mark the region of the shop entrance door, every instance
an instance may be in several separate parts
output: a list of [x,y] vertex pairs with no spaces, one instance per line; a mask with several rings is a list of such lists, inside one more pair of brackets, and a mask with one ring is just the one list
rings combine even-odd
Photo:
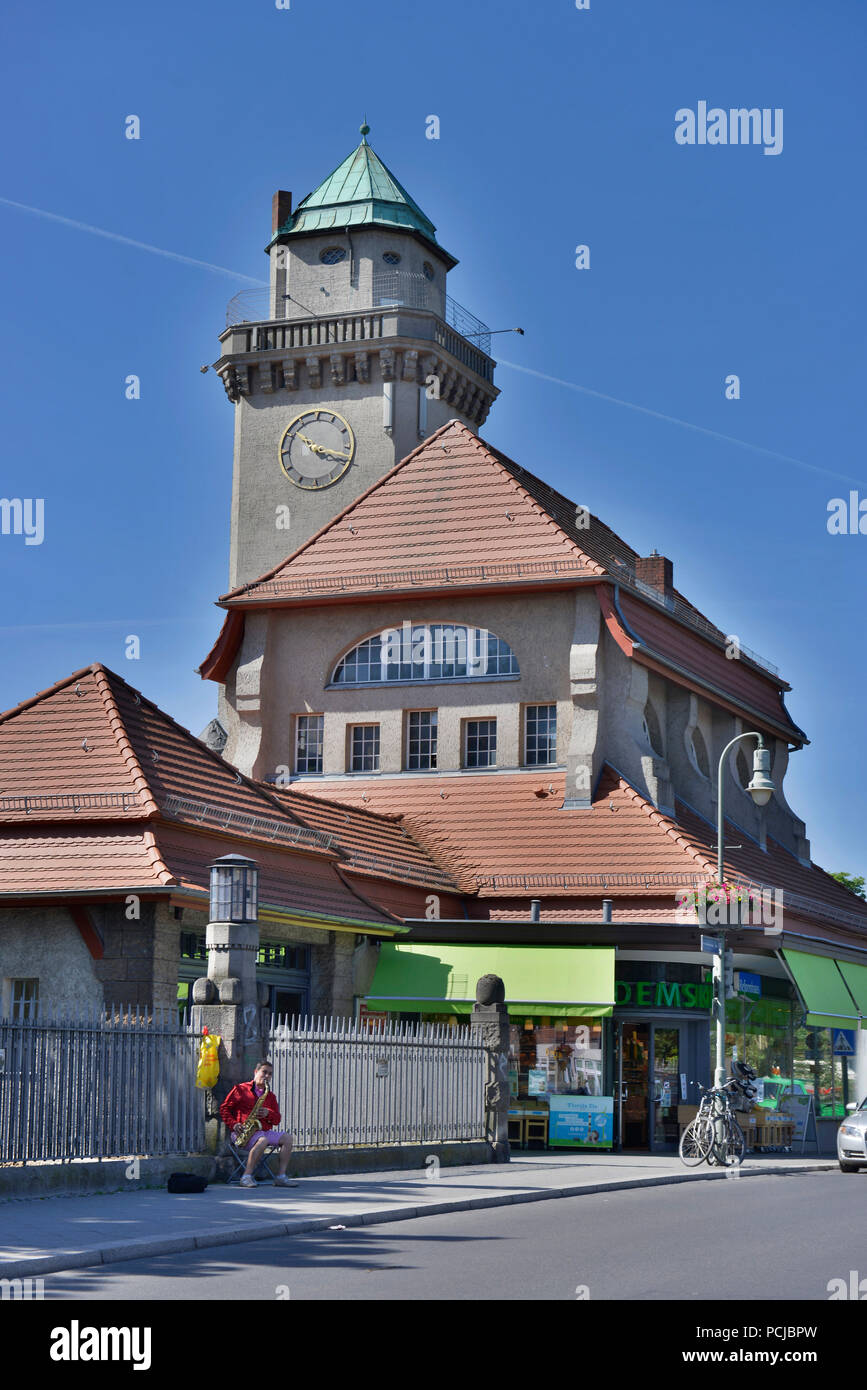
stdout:
[[676,1148],[679,1135],[677,1107],[685,1098],[681,1096],[682,1080],[689,1070],[686,1059],[686,1046],[689,1024],[672,1021],[624,1020],[618,1022],[616,1033],[618,1098],[619,1148],[666,1152]]

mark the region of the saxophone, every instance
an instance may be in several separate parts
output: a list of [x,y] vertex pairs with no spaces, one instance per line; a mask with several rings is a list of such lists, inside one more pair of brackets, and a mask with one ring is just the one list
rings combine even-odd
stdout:
[[270,1090],[266,1082],[265,1084],[263,1094],[258,1098],[246,1120],[233,1132],[232,1139],[236,1147],[244,1147],[255,1130],[263,1128],[257,1117]]

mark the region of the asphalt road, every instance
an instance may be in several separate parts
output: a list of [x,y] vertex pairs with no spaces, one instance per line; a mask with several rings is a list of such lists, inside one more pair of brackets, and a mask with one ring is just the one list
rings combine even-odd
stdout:
[[520,1300],[829,1300],[828,1282],[859,1270],[867,1294],[867,1175],[821,1174],[756,1177],[624,1191],[442,1215],[389,1224],[320,1232],[45,1275],[45,1300],[375,1300],[379,1301]]

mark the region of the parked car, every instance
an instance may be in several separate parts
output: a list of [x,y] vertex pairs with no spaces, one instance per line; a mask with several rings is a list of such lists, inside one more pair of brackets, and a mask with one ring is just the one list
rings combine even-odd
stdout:
[[857,1172],[860,1167],[867,1166],[867,1096],[857,1108],[851,1111],[839,1126],[837,1136],[837,1150],[840,1169],[845,1173]]

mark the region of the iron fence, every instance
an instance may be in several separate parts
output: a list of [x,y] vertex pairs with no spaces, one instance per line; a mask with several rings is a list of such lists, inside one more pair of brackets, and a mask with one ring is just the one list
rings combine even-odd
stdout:
[[473,1140],[485,1138],[484,1090],[487,1056],[483,1043],[473,1031],[426,1023],[402,1024],[360,1020],[272,1018],[268,1041],[274,1076],[273,1086],[281,1111],[281,1127],[293,1133],[297,1150]]
[[176,1010],[161,1013],[134,1006],[118,1006],[108,1015],[103,1007],[71,1016],[12,1021],[0,1019],[0,1162],[111,1158],[196,1152],[205,1148],[203,1092],[195,1087],[199,1039],[189,1022],[179,1020]]

